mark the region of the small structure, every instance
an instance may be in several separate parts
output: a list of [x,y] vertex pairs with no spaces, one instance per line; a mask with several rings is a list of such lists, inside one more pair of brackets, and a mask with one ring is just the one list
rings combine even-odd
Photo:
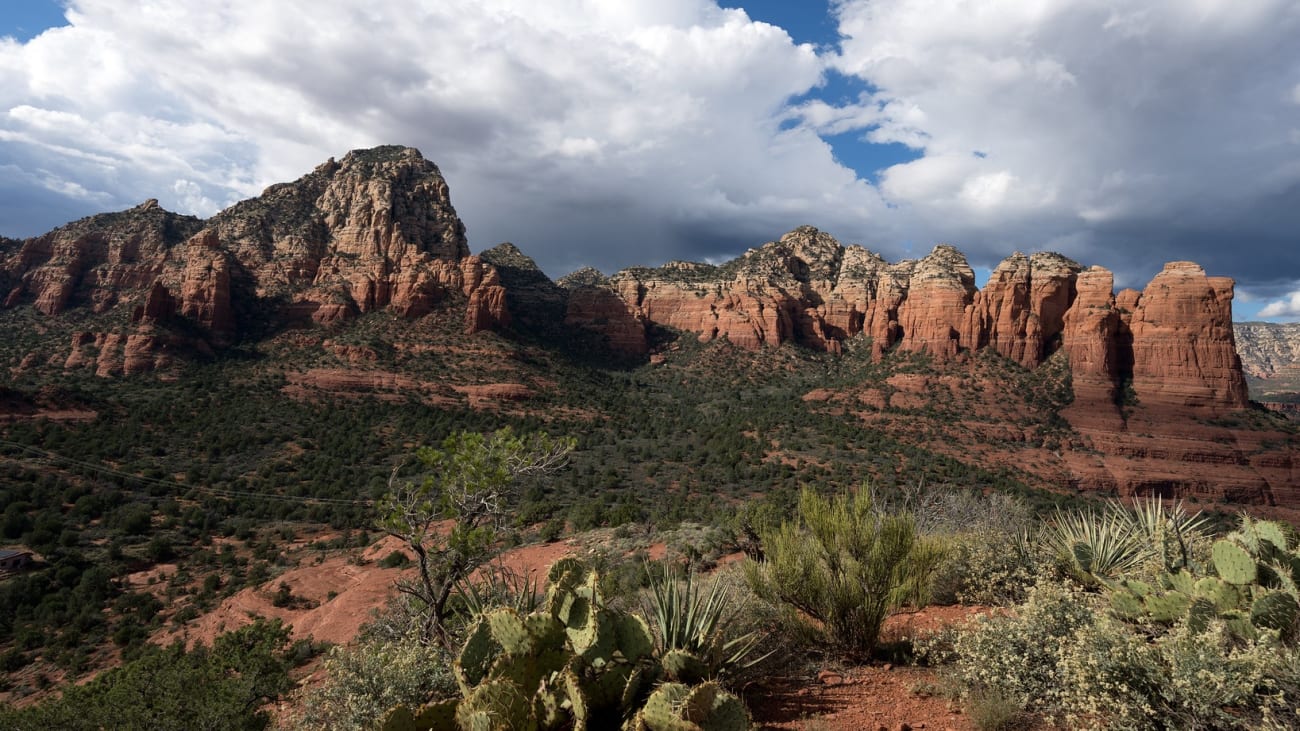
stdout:
[[13,572],[20,571],[27,568],[32,562],[32,551],[9,549],[0,549],[0,572]]

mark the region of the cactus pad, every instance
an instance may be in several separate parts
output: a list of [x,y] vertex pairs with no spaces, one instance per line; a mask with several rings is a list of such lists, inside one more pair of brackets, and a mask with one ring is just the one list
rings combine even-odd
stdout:
[[683,650],[672,650],[664,655],[661,662],[667,676],[671,681],[692,684],[701,682],[706,679],[709,671],[707,664],[702,660],[691,653]]
[[1212,558],[1215,569],[1219,576],[1231,584],[1244,585],[1254,582],[1257,575],[1255,561],[1247,551],[1237,544],[1227,540],[1220,540],[1215,542],[1212,549]]
[[1266,593],[1258,597],[1253,604],[1250,614],[1250,620],[1257,627],[1277,630],[1288,636],[1295,632],[1297,622],[1300,618],[1300,605],[1297,604],[1296,599],[1287,593],[1274,591]]
[[492,637],[490,627],[487,621],[480,620],[471,631],[454,666],[455,673],[463,694],[468,695],[474,686],[478,685],[486,676],[492,664],[501,651],[500,647]]
[[381,731],[457,731],[455,715],[459,699],[428,703],[414,712],[405,706],[399,706],[392,711],[381,727]]
[[1179,592],[1171,592],[1159,595],[1150,595],[1144,598],[1143,602],[1147,612],[1153,621],[1164,623],[1172,623],[1183,617],[1187,612],[1191,602],[1188,596]]
[[1111,607],[1117,616],[1126,619],[1135,619],[1143,615],[1143,605],[1141,600],[1134,594],[1124,589],[1118,589],[1110,594]]

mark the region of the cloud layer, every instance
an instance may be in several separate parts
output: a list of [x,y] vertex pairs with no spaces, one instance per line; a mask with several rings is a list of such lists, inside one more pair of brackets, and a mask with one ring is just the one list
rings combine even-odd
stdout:
[[512,238],[557,274],[590,262],[607,269],[666,258],[715,255],[764,240],[807,220],[848,228],[885,210],[875,190],[833,160],[829,147],[810,128],[781,128],[785,100],[818,84],[824,65],[809,46],[796,46],[784,31],[704,0],[521,2],[463,0],[394,4],[308,0],[235,0],[198,6],[185,0],[159,0],[131,13],[109,0],[78,0],[68,28],[54,30],[25,45],[0,45],[0,154],[53,196],[101,207],[156,196],[169,206],[205,215],[272,182],[295,178],[333,154],[381,143],[414,144],[444,169],[475,249]]
[[1282,273],[1300,273],[1300,246],[1293,245],[1300,216],[1300,109],[1293,90],[1300,75],[1300,7],[1287,0],[1263,0],[1251,3],[1167,0],[1136,5],[1116,0],[1044,0],[968,3],[939,0],[848,0],[839,7],[840,31],[846,36],[834,65],[875,85],[857,104],[836,109],[809,103],[805,118],[822,128],[866,127],[872,140],[902,142],[924,150],[921,159],[889,169],[880,181],[883,197],[910,210],[924,231],[960,240],[969,247],[1047,246],[1087,259],[1149,270],[1170,258],[1191,259],[1262,286]]
[[[475,250],[513,239],[555,276],[587,263],[609,270],[630,264],[731,255],[804,222],[896,257],[950,240],[986,266],[1013,250],[1052,249],[1118,270],[1125,284],[1139,284],[1168,259],[1195,259],[1213,272],[1234,276],[1257,297],[1282,297],[1300,273],[1300,8],[1288,0],[1158,0],[1136,8],[1119,0],[843,0],[834,6],[843,43],[820,51],[793,43],[785,32],[707,0],[557,0],[438,0],[375,4],[351,0],[225,0],[221,2],[73,0],[69,25],[24,43],[0,41],[0,233],[35,234],[80,213],[124,207],[155,196],[169,208],[205,215],[352,148],[392,142],[417,146],[444,170]],[[916,148],[919,158],[881,171],[877,188],[837,162],[822,136],[848,132]],[[816,100],[828,70],[858,78],[867,92],[846,106]]]

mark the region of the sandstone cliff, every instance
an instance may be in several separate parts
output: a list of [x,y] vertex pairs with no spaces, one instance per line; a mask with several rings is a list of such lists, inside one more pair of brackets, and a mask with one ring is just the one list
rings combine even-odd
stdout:
[[[386,307],[413,318],[454,297],[465,301],[465,330],[473,332],[509,324],[505,290],[494,268],[468,253],[463,226],[450,203],[448,186],[435,165],[410,148],[382,147],[351,152],[340,161],[330,160],[296,182],[272,186],[260,196],[237,204],[206,221],[165,211],[153,200],[127,211],[90,217],[29,240],[0,242],[0,274],[4,307],[30,306],[51,317],[76,307],[107,315],[120,305],[132,312],[131,327],[112,317],[95,322],[109,330],[80,333],[66,363],[70,368],[88,364],[101,373],[138,372],[171,362],[172,351],[227,346],[235,341],[299,319],[331,324]],[[186,336],[159,331],[187,321]],[[86,362],[86,353],[121,353]]]
[[876,357],[891,349],[924,352],[945,361],[987,348],[1032,369],[1062,348],[1070,358],[1081,403],[1115,416],[1127,392],[1150,404],[1203,408],[1208,412],[1246,407],[1246,385],[1235,353],[1231,319],[1232,281],[1207,275],[1197,265],[1181,261],[1168,265],[1143,292],[1113,292],[1113,275],[1098,266],[1088,270],[1066,258],[1052,253],[1014,254],[999,264],[982,290],[975,288],[973,271],[963,255],[952,246],[940,245],[924,258],[891,264],[859,246],[845,247],[813,227],[801,227],[722,266],[675,261],[656,269],[632,268],[606,279],[591,271],[568,279],[569,298],[566,322],[605,334],[611,346],[635,355],[646,351],[646,325],[655,324],[695,333],[702,341],[723,338],[748,349],[790,341],[821,350],[838,352],[849,337],[869,336]]

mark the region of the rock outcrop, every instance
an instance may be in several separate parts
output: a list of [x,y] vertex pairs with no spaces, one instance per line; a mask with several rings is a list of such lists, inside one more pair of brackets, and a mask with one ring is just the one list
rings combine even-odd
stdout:
[[946,361],[986,348],[1031,369],[1062,348],[1070,358],[1079,402],[1095,412],[1116,415],[1130,391],[1146,404],[1218,410],[1241,409],[1249,403],[1231,328],[1232,280],[1207,276],[1198,265],[1179,261],[1168,265],[1142,293],[1131,290],[1114,293],[1112,273],[1097,266],[1087,270],[1067,258],[1052,253],[1014,254],[999,264],[982,290],[975,288],[973,272],[962,253],[942,244],[922,259],[891,264],[859,246],[843,247],[828,234],[803,226],[722,266],[675,261],[655,269],[631,268],[606,279],[591,271],[568,279],[567,323],[601,332],[614,347],[632,355],[646,352],[645,329],[650,323],[695,333],[702,341],[723,338],[748,349],[791,342],[826,351],[839,351],[846,339],[867,335],[877,356],[891,349],[924,352]]
[[[166,212],[153,199],[128,211],[89,217],[29,240],[0,242],[0,279],[4,307],[30,306],[53,317],[77,306],[104,315],[120,305],[128,307],[132,329],[122,330],[112,317],[102,321],[106,331],[79,333],[67,362],[78,368],[87,348],[96,350],[99,373],[136,373],[164,366],[179,352],[201,352],[230,345],[243,337],[300,319],[329,324],[388,307],[407,317],[420,317],[451,298],[463,300],[467,332],[507,327],[510,321],[505,289],[495,268],[468,252],[463,226],[450,203],[448,186],[435,165],[414,149],[392,146],[351,152],[340,161],[330,160],[296,182],[272,186],[260,196],[237,204],[206,221]],[[167,329],[188,322],[174,334]]]
[[1236,352],[1231,313],[1234,281],[1225,277],[1208,277],[1200,266],[1190,262],[1174,262],[1166,265],[1145,289],[1128,314],[1128,307],[1121,312],[1132,338],[1132,386],[1138,397],[1149,404],[1196,407],[1204,411],[1240,409],[1248,405],[1248,395],[1240,360]]
[[1271,378],[1280,372],[1300,365],[1300,323],[1243,322],[1234,324],[1235,339],[1243,370],[1247,375],[1263,379]]

